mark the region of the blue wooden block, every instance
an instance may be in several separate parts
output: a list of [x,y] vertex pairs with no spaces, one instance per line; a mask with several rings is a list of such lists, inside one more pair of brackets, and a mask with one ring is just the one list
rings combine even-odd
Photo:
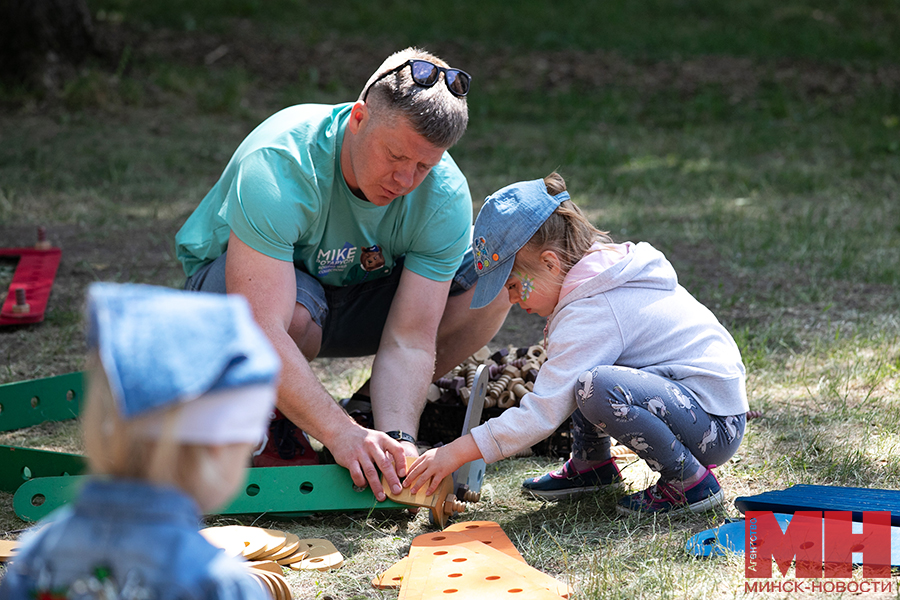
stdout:
[[768,511],[792,514],[798,511],[851,511],[853,521],[861,522],[863,511],[885,511],[891,513],[891,526],[900,526],[900,490],[892,490],[815,485],[795,485],[783,490],[771,491],[752,496],[737,497],[734,502],[737,509],[744,513],[748,511]]

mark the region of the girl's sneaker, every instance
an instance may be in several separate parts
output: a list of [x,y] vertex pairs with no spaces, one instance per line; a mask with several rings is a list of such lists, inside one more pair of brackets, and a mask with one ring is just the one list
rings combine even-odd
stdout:
[[596,491],[608,486],[622,484],[622,479],[616,463],[612,458],[595,467],[581,472],[576,471],[572,466],[571,460],[567,461],[561,469],[523,482],[523,491],[539,499],[552,501],[564,499],[579,495],[587,492]]
[[707,469],[706,475],[700,480],[682,491],[667,482],[660,482],[645,490],[620,499],[617,505],[617,511],[621,514],[630,514],[641,513],[645,514],[664,513],[671,515],[683,514],[689,512],[704,512],[723,504],[724,494],[712,470],[716,465],[710,465]]

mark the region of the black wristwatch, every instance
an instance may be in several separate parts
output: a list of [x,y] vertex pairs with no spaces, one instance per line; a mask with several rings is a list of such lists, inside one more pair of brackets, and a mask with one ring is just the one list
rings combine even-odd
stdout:
[[409,442],[416,446],[416,439],[411,435],[402,431],[397,430],[385,432],[388,436],[398,441],[403,442]]

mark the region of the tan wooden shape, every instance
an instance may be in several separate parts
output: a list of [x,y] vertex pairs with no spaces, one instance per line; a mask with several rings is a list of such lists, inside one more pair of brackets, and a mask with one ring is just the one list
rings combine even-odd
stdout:
[[403,585],[398,596],[399,600],[426,600],[451,597],[471,599],[480,598],[496,600],[504,599],[559,600],[560,596],[549,589],[535,574],[547,576],[501,553],[496,554],[505,557],[506,562],[499,562],[483,554],[477,553],[464,546],[454,545],[442,547],[412,547],[410,553],[414,572],[429,574],[424,579],[413,575]]
[[301,561],[289,564],[291,569],[298,570],[305,570],[312,569],[324,571],[341,567],[343,563],[343,557],[330,541],[323,539],[312,538],[300,540],[309,546],[309,555]]
[[0,562],[5,562],[15,556],[18,548],[18,541],[12,540],[0,540]]

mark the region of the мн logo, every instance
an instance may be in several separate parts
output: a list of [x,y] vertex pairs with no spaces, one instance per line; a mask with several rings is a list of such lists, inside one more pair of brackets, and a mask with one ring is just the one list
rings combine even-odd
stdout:
[[[772,558],[777,564],[782,576],[786,576],[791,563],[795,562],[795,577],[800,578],[852,578],[852,564],[862,562],[864,578],[888,578],[891,574],[891,512],[863,511],[862,533],[853,533],[852,513],[847,511],[803,511],[795,513],[784,533],[771,511],[747,511],[745,515],[745,577],[750,578],[767,578],[772,576]],[[853,554],[862,555],[862,560],[854,560]]]

